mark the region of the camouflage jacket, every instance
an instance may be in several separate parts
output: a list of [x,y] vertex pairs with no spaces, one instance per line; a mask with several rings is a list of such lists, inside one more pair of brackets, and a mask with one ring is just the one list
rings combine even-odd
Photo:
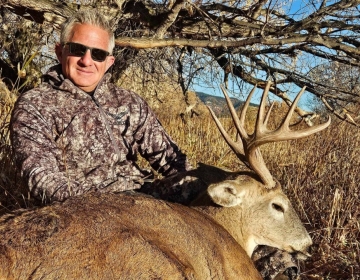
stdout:
[[12,115],[10,132],[17,165],[32,194],[43,201],[62,200],[73,195],[78,195],[92,189],[103,191],[120,191],[140,188],[144,178],[152,174],[145,170],[140,169],[136,162],[138,153],[147,160],[153,169],[166,176],[190,169],[186,157],[162,127],[154,113],[143,99],[135,93],[115,86],[110,81],[110,73],[105,75],[92,95],[77,88],[70,80],[63,78],[59,65],[52,68],[44,77],[43,84],[21,95],[16,102]]

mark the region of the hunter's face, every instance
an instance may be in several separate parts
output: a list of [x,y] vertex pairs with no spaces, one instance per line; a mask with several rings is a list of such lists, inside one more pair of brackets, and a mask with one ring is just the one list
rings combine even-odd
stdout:
[[[65,45],[57,45],[55,50],[58,58],[62,66],[62,70],[65,77],[69,79],[78,87],[86,92],[90,92],[94,90],[105,73],[114,62],[114,57],[110,55],[104,55],[104,52],[107,52],[109,47],[109,36],[106,31],[98,27],[86,24],[78,24],[74,26],[72,34]],[[93,48],[91,50],[85,48],[87,47]]]

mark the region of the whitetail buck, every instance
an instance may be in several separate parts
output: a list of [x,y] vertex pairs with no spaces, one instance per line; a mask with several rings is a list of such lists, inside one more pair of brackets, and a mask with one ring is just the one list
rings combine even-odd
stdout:
[[265,88],[259,110],[255,132],[251,137],[244,129],[245,114],[251,98],[250,93],[239,120],[229,99],[225,93],[234,122],[241,139],[235,142],[226,133],[217,118],[213,116],[222,134],[233,150],[253,171],[247,172],[229,172],[215,167],[202,165],[193,171],[177,176],[190,176],[197,178],[192,184],[205,184],[208,192],[197,199],[192,207],[155,199],[145,195],[133,193],[105,194],[91,193],[71,198],[64,202],[32,210],[25,210],[3,216],[0,220],[0,279],[200,279],[261,279],[250,258],[255,247],[260,244],[267,245],[301,255],[307,255],[307,250],[312,241],[278,183],[271,175],[265,165],[259,150],[259,146],[269,142],[304,137],[328,127],[330,121],[320,125],[294,132],[289,130],[290,119],[301,93],[299,94],[280,128],[270,132],[266,128],[269,113],[265,116],[265,102],[270,83]]

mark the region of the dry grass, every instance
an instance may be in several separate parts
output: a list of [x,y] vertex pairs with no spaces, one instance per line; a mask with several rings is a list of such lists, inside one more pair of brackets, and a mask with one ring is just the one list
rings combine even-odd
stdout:
[[[310,233],[314,241],[312,258],[305,263],[302,270],[303,279],[360,279],[360,196],[360,176],[358,170],[360,163],[359,151],[360,147],[360,130],[344,124],[337,124],[323,132],[305,139],[288,142],[269,144],[263,147],[262,151],[269,168],[274,176],[281,182],[283,187]],[[186,153],[194,167],[198,161],[234,170],[244,167],[232,153],[221,137],[211,120],[191,120],[184,124],[179,117],[163,115],[159,112],[159,117],[169,133]],[[17,179],[14,169],[8,135],[8,128],[9,116],[15,97],[12,93],[4,93],[1,87],[0,124],[0,213],[22,207],[27,207],[31,202],[26,191],[22,188]],[[229,131],[233,129],[229,120],[222,120]]]
[[10,143],[8,127],[9,125],[11,113],[14,103],[18,95],[14,92],[10,92],[1,79],[0,81],[0,214],[13,209],[26,206],[25,201],[27,200],[21,196],[23,196],[23,189],[17,181],[18,176],[16,176]]
[[335,125],[323,132],[308,138],[296,141],[271,145],[264,151],[268,160],[270,168],[275,176],[282,182],[284,188],[310,232],[314,242],[312,260],[307,262],[305,273],[308,279],[360,279],[360,208],[359,204],[360,198],[359,174],[358,169],[360,165],[359,149],[360,145],[360,130],[345,124]]

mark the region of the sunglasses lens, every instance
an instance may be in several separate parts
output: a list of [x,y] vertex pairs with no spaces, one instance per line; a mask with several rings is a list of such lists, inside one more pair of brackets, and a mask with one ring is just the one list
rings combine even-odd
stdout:
[[108,52],[107,52],[103,50],[94,48],[91,53],[92,59],[96,61],[100,61],[100,62],[105,60],[108,55]]
[[101,49],[93,48],[88,47],[84,45],[77,43],[69,42],[65,44],[69,46],[69,53],[72,55],[76,56],[81,57],[85,55],[87,50],[89,49],[90,50],[92,59],[95,61],[103,62],[109,54],[110,53],[106,51]]
[[87,50],[87,47],[83,45],[76,43],[68,43],[69,47],[69,51],[72,55],[77,56],[84,56]]

